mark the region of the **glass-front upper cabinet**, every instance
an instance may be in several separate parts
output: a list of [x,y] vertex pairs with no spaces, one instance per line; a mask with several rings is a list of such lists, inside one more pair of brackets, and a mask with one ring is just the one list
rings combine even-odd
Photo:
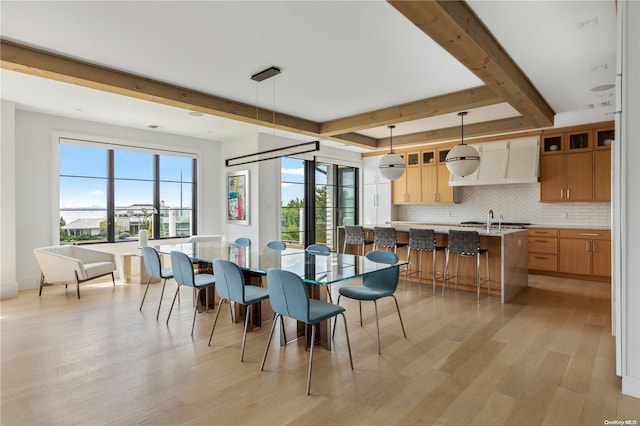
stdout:
[[422,165],[430,165],[435,164],[435,152],[434,150],[430,150],[428,151],[422,151]]
[[553,134],[547,135],[542,137],[542,153],[546,154],[557,153],[561,153],[563,150],[563,146],[564,134],[560,133],[558,134]]
[[595,149],[610,149],[612,144],[615,139],[615,131],[611,126],[606,128],[597,128],[594,130],[595,134]]
[[411,152],[406,154],[406,165],[409,166],[419,166],[420,164],[420,156],[418,152]]
[[553,154],[577,152],[584,151],[588,151],[592,150],[592,130],[587,128],[582,130],[570,132],[553,133],[547,134],[542,136],[542,154]]
[[588,151],[592,149],[591,137],[591,133],[588,128],[584,130],[575,132],[571,132],[567,134],[567,146],[564,152]]
[[438,155],[437,162],[442,164],[446,163],[446,157],[448,154],[450,150],[449,148],[445,149],[439,149],[438,151]]

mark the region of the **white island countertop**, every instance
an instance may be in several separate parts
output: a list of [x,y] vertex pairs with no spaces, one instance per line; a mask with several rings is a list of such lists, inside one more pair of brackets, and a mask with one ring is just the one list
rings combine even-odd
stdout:
[[430,224],[403,222],[392,222],[392,223],[377,225],[364,225],[364,228],[368,228],[372,229],[377,226],[384,227],[392,227],[401,232],[408,232],[410,228],[419,228],[432,229],[437,233],[447,233],[451,230],[470,231],[477,231],[480,236],[499,237],[510,234],[526,231],[526,228],[503,228],[498,230],[497,226],[493,226],[488,233],[485,226],[450,224]]

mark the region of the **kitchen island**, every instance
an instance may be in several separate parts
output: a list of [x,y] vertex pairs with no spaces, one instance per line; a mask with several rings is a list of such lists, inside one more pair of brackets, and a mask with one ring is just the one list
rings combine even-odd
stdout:
[[[522,291],[528,286],[528,242],[526,229],[498,229],[494,227],[488,233],[485,227],[474,227],[453,225],[415,223],[407,222],[393,222],[378,226],[395,227],[398,237],[398,243],[409,243],[409,228],[424,228],[433,229],[436,234],[437,245],[446,246],[449,230],[477,231],[480,236],[480,247],[489,250],[489,270],[491,281],[491,294],[500,297],[501,302],[505,303]],[[474,277],[476,265],[475,258],[467,257],[461,257],[460,265],[458,289],[476,291]],[[444,269],[444,252],[440,251],[437,255],[437,271],[441,273]],[[344,228],[340,227],[338,231],[338,246],[341,251],[344,234]],[[418,264],[418,253],[412,250],[410,261],[413,267]],[[402,259],[406,259],[407,248],[398,248],[398,256]],[[369,233],[372,241],[374,225],[364,225],[365,231]],[[455,261],[451,261],[449,267],[449,276],[455,275]],[[481,277],[486,277],[486,267],[483,259],[481,263]],[[423,282],[431,283],[430,274],[423,274]],[[453,291],[454,280],[449,282],[448,292]],[[429,269],[430,262],[423,260],[423,268]],[[481,293],[486,294],[486,285],[482,285]]]

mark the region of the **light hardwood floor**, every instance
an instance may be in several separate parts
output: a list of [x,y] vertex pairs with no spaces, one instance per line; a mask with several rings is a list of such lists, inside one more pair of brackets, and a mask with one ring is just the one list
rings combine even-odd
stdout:
[[640,400],[620,394],[620,380],[615,375],[614,340],[611,334],[609,284],[530,275],[530,288],[509,304],[501,305],[497,297],[482,297],[478,306],[475,293],[449,290],[445,297],[431,295],[431,284],[411,284],[397,293],[408,337],[403,338],[392,298],[379,302],[382,355],[377,354],[373,304],[363,304],[364,327],[359,327],[357,303],[345,300],[355,368],[350,370],[342,321],[337,327],[334,351],[316,347],[310,396],[305,396],[308,354],[301,343],[282,347],[272,344],[264,373],[259,368],[271,322],[249,334],[244,364],[239,362],[242,324],[232,324],[224,306],[211,348],[207,342],[215,311],[198,315],[194,337],[190,337],[192,309],[190,292],[186,291],[168,326],[164,325],[175,284],[169,281],[159,322],[154,319],[161,285],[153,284],[141,313],[138,308],[144,285],[83,284],[79,301],[71,287],[66,293],[63,286],[47,287],[39,298],[36,290],[23,291],[17,298],[1,302],[1,425],[116,425],[239,424],[262,425],[300,424],[531,425],[603,425],[605,420],[640,420]]

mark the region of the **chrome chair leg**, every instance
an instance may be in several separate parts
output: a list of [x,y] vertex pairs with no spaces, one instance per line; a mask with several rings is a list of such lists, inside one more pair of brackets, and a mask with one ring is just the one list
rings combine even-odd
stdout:
[[481,302],[480,301],[480,288],[481,284],[480,269],[480,254],[479,252],[476,256],[477,270],[477,275],[476,279],[477,287],[477,303]]
[[448,273],[449,261],[450,253],[448,249],[446,249],[445,254],[445,264],[443,282],[443,286],[442,295],[443,297],[445,293],[445,289],[447,285],[448,279]]
[[455,282],[455,290],[457,291],[458,280],[459,270],[459,263],[460,255],[458,252],[456,255],[456,263]]
[[163,296],[165,289],[167,279],[165,277],[163,284],[160,298],[157,312],[156,319],[157,321],[159,318],[159,314],[163,297]]
[[221,309],[221,305],[225,299],[221,298],[220,299],[220,300],[216,314],[214,318],[214,322],[212,326],[212,331],[211,329],[210,337],[208,342],[208,346],[212,345],[211,344],[212,337],[216,326],[219,315]]
[[[408,264],[405,268],[405,274],[403,286],[403,290],[406,286],[406,284],[409,273],[410,267]],[[411,248],[409,245],[407,253],[407,261],[410,261],[411,252]]]
[[360,319],[360,323],[361,327],[363,326],[362,315],[361,301],[359,301],[359,309]]
[[489,253],[488,251],[485,253],[486,265],[487,285],[488,287],[488,296],[490,297],[491,282],[490,280],[489,261]]
[[[343,317],[343,320],[345,328],[345,333],[347,341],[349,356],[351,368],[353,371],[353,365],[350,341],[346,319],[346,317],[343,312],[339,314]],[[337,318],[334,323],[334,325],[337,321]],[[334,333],[335,331],[335,325],[334,327]]]
[[433,290],[433,294],[435,297],[436,291],[436,250],[433,250],[433,259],[432,270]]
[[245,322],[243,336],[241,351],[241,356],[240,361],[243,362],[243,359],[245,348],[247,331],[249,322],[250,322],[251,312],[251,305],[246,305],[245,308]]
[[405,338],[407,337],[406,334],[402,318],[400,312],[398,302],[395,296],[393,295],[391,295],[393,298],[395,302],[401,325],[402,330]]
[[143,305],[148,291],[151,279],[151,277],[150,275],[146,284],[146,288],[144,293],[143,296],[140,306],[139,311],[141,311]]
[[263,371],[267,356],[269,348],[277,321],[280,317],[282,324],[282,316],[279,314],[275,314],[274,317],[272,325],[268,339],[265,351],[261,365],[260,370]]
[[312,328],[312,336],[311,338],[312,342],[310,350],[309,363],[308,369],[307,386],[306,395],[310,395],[310,388],[311,378],[312,368],[313,354],[313,350],[315,345],[313,343],[315,340],[316,325],[315,324],[311,326]]
[[[195,328],[195,323],[197,312],[197,303],[194,309],[194,314],[192,324],[191,336],[193,336],[194,326]],[[198,300],[201,289],[198,289],[197,296]]]
[[174,295],[173,299],[168,316],[166,322],[167,326],[175,303],[176,297],[177,297],[180,290],[180,284],[178,284],[178,286]]
[[379,328],[378,313],[377,306],[377,302],[376,300],[372,300],[374,301],[374,307],[376,319],[377,340],[378,346],[378,353],[381,354],[381,350],[380,337]]

